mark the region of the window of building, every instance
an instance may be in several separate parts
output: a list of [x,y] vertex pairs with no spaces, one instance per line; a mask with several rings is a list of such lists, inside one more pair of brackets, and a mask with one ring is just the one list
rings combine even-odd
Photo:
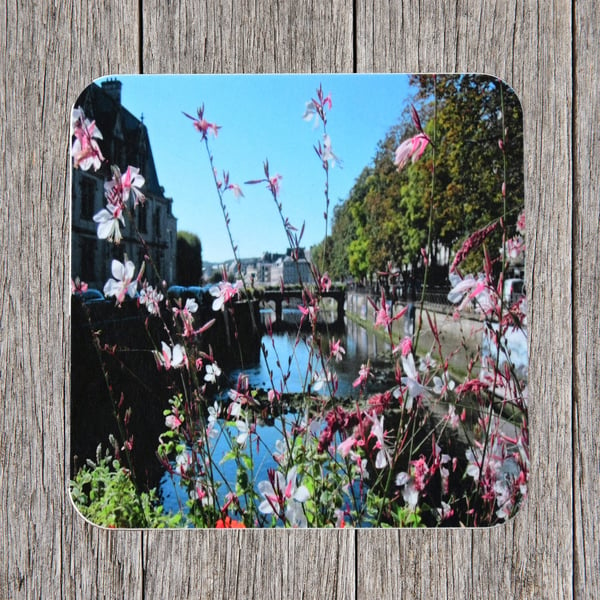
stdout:
[[137,226],[140,233],[147,233],[147,214],[146,203],[139,203],[136,209],[138,222]]
[[157,207],[154,212],[153,219],[153,223],[154,235],[157,241],[159,241],[161,232],[161,214],[160,207]]
[[81,271],[80,276],[83,281],[91,281],[96,279],[95,264],[96,240],[89,238],[81,238]]
[[80,181],[81,208],[80,219],[92,220],[95,213],[96,180],[92,178],[83,176]]

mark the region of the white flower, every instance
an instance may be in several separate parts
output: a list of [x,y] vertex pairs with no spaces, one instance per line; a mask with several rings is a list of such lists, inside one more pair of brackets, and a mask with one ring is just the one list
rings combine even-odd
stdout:
[[160,311],[160,307],[159,304],[164,298],[163,294],[157,290],[156,290],[150,285],[145,285],[140,292],[139,303],[145,305],[149,313],[153,315],[158,315]]
[[215,297],[211,308],[215,311],[221,310],[226,303],[235,296],[238,295],[243,285],[242,281],[237,281],[235,285],[232,284],[226,281],[222,281],[216,286],[211,287],[209,291],[211,295]]
[[258,486],[259,492],[263,495],[264,499],[259,506],[259,510],[264,514],[276,514],[281,517],[280,508],[286,504],[285,516],[289,523],[295,527],[306,527],[307,523],[300,504],[306,502],[310,496],[308,489],[302,485],[297,487],[296,478],[297,469],[294,465],[288,472],[286,480],[280,471],[269,471],[269,480],[259,482]]
[[124,264],[115,259],[111,264],[111,270],[113,277],[107,281],[103,289],[105,296],[115,296],[117,304],[121,305],[126,295],[134,297],[137,290],[137,280],[134,279],[135,266],[132,261],[126,260]]
[[221,370],[216,363],[206,365],[206,372],[204,378],[205,381],[212,383],[216,383],[217,378],[221,375]]
[[419,493],[414,484],[414,480],[407,472],[400,472],[396,478],[396,485],[403,487],[402,494],[403,498],[409,507],[413,510],[416,508],[419,498]]
[[185,451],[177,455],[176,460],[175,472],[181,475],[185,474],[191,466],[192,460],[192,456],[189,451]]
[[172,348],[164,342],[161,342],[162,352],[155,351],[154,353],[158,364],[168,370],[171,368],[180,368],[187,365],[187,358],[185,351],[181,345],[177,344]]
[[185,310],[186,310],[191,313],[195,313],[198,309],[198,305],[195,299],[191,298],[187,298],[185,306]]
[[241,448],[245,448],[250,432],[249,426],[247,422],[238,420],[240,421],[236,421],[236,427],[238,431],[238,434],[236,438],[236,441]]
[[422,395],[429,395],[429,390],[418,381],[418,374],[412,353],[408,355],[407,357],[401,356],[402,365],[406,376],[401,378],[401,382],[406,386],[408,393],[408,397],[405,406],[407,411],[412,410],[413,403],[413,399],[417,398]]
[[119,222],[125,227],[125,223],[122,212],[122,206],[114,204],[108,204],[106,208],[101,210],[93,216],[93,220],[98,224],[97,233],[98,238],[119,244],[122,238]]

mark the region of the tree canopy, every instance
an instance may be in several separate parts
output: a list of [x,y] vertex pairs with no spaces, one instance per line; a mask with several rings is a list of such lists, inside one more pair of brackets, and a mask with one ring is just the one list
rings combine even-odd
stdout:
[[[523,149],[521,108],[517,97],[506,84],[492,77],[475,75],[451,76],[413,76],[410,82],[417,90],[412,102],[418,112],[424,133],[432,140],[418,161],[409,162],[400,172],[394,162],[394,152],[400,143],[418,133],[408,106],[378,145],[372,164],[365,166],[346,199],[334,209],[332,231],[328,244],[326,265],[334,279],[343,279],[350,275],[361,278],[386,269],[390,263],[401,269],[417,270],[422,262],[421,248],[427,250],[432,266],[447,267],[454,252],[471,233],[504,216],[510,234],[523,207]],[[470,257],[468,267],[476,271],[481,269],[481,254]],[[501,229],[486,243],[501,246]],[[502,191],[505,180],[506,215]],[[427,240],[431,211],[431,237]],[[323,252],[322,243],[312,251]]]
[[178,231],[177,236],[177,256],[176,260],[177,284],[185,286],[198,285],[202,282],[203,271],[201,242],[197,235],[186,231]]

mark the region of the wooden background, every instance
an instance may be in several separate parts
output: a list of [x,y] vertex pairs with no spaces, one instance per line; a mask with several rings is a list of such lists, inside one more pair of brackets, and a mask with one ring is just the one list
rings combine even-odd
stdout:
[[[0,420],[0,598],[459,598],[592,598],[600,591],[599,464],[600,301],[598,87],[599,16],[594,0],[451,1],[415,0],[287,0],[249,0],[169,2],[158,0],[74,2],[4,0],[0,7],[2,62],[0,93],[0,141],[2,153],[0,221],[0,391],[3,407]],[[486,530],[370,531],[103,531],[79,519],[67,495],[69,440],[69,265],[68,112],[78,93],[96,77],[116,73],[329,72],[485,72],[509,81],[522,100],[525,119],[525,157],[530,305],[530,416],[532,475],[528,503],[511,523]]]

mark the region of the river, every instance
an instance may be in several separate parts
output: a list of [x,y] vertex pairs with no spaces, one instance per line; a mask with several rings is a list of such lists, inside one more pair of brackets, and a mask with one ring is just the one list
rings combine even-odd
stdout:
[[[330,339],[338,340],[345,351],[342,360],[334,363],[338,381],[337,397],[346,399],[358,395],[353,383],[357,377],[361,366],[369,360],[373,373],[370,390],[385,389],[395,385],[389,357],[390,346],[354,322],[346,318],[344,327],[331,334],[322,333],[322,348],[328,352]],[[298,338],[294,332],[278,332],[271,335],[263,335],[262,342],[267,352],[267,359],[262,352],[260,362],[240,370],[231,371],[228,375],[229,388],[235,388],[239,373],[244,372],[251,388],[271,389],[269,371],[272,370],[275,389],[280,389],[282,379],[281,370],[276,367],[277,360],[287,372],[288,360],[291,366],[285,389],[285,393],[297,393],[307,390],[306,376],[310,353],[307,338],[310,333],[302,333]],[[255,480],[259,481],[267,478],[267,470],[277,466],[272,456],[278,440],[283,438],[279,419],[270,425],[265,423],[257,425],[256,432],[264,444],[255,459]],[[165,473],[159,485],[165,511],[178,511],[185,503],[185,490],[179,484],[179,477]],[[220,436],[216,442],[213,455],[217,462],[230,450],[227,436]],[[235,482],[236,468],[234,460],[223,464],[223,476],[226,481]],[[299,322],[300,314],[297,309],[283,309],[283,320],[289,323]],[[285,417],[290,427],[303,419],[303,415],[289,414]],[[265,320],[272,316],[271,311],[260,311]],[[314,371],[319,371],[319,364],[313,357]],[[271,453],[265,451],[264,445],[271,449]],[[326,385],[319,393],[326,393]]]

